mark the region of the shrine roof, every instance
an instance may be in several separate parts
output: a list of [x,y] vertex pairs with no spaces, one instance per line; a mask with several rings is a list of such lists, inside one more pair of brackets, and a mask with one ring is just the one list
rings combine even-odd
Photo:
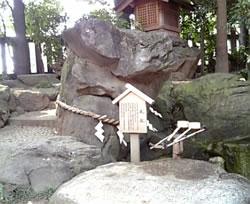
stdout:
[[115,98],[112,102],[114,104],[115,104],[121,100],[125,97],[131,92],[133,93],[148,103],[151,104],[155,101],[148,96],[130,84],[126,84],[125,86],[127,89],[121,94]]

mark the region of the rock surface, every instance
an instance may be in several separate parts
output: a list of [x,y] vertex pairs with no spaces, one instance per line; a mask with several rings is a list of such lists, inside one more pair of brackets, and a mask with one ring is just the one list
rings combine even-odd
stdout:
[[56,128],[56,123],[57,119],[56,114],[56,110],[54,109],[50,109],[48,110],[38,111],[28,112],[17,116],[13,116],[13,114],[9,119],[9,121],[8,121],[10,125],[21,126],[28,126],[45,127]]
[[4,126],[10,115],[9,102],[10,95],[10,91],[8,87],[6,86],[4,86],[0,84],[0,128]]
[[25,111],[29,112],[30,111],[37,111],[42,110],[48,107],[50,101],[48,96],[45,94],[38,91],[31,90],[27,89],[26,90],[22,89],[13,89],[12,92],[15,98],[16,106],[20,107],[21,108]]
[[[166,121],[170,119],[168,128],[171,128],[171,124],[176,124],[176,120],[200,121],[204,125],[207,127],[207,131],[192,139],[192,144],[201,147],[206,150],[205,151],[213,154],[222,156],[226,161],[226,169],[235,172],[240,173],[249,178],[250,173],[249,168],[250,161],[248,156],[250,151],[249,147],[250,117],[250,81],[241,81],[239,76],[230,74],[210,74],[195,80],[189,83],[175,84],[169,82],[165,83],[157,99],[157,108],[163,115]],[[195,151],[191,150],[192,155]],[[238,170],[235,169],[237,165]]]
[[48,84],[58,83],[61,82],[57,79],[57,75],[55,74],[30,74],[26,75],[19,75],[18,74],[17,79],[27,86],[38,86],[45,85],[45,81]]
[[12,184],[24,186],[30,186],[37,192],[45,191],[50,188],[54,189],[76,175],[84,171],[95,168],[97,166],[105,163],[101,154],[100,148],[85,144],[77,141],[74,137],[66,136],[56,136],[50,128],[32,127],[27,127],[7,126],[0,130],[0,183]]
[[105,165],[98,168],[81,174],[61,186],[52,197],[49,204],[80,204],[85,203],[92,204],[96,203],[119,204],[137,204],[141,203],[154,204],[164,203],[173,204],[195,204],[199,203],[208,204],[218,203],[223,204],[248,204],[250,201],[250,182],[245,178],[235,174],[228,174],[222,169],[204,161],[192,160],[175,160],[166,159],[162,160],[145,162],[139,164],[123,163],[117,163]]
[[54,86],[56,87],[42,88],[34,88],[31,90],[36,91],[37,91],[45,95],[49,98],[50,101],[56,101],[57,95],[58,97],[60,87],[58,86]]
[[[170,37],[165,32],[144,32],[118,29],[110,24],[97,20],[92,19],[88,20],[84,20],[76,24],[75,27],[64,32],[63,37],[69,49],[68,57],[64,65],[61,78],[62,84],[60,95],[60,99],[69,105],[74,105],[87,111],[92,110],[98,114],[104,114],[118,119],[118,107],[110,103],[113,99],[123,92],[125,83],[129,82],[152,97],[155,97],[161,86],[162,82],[179,74],[184,78],[191,78],[196,70],[196,65],[199,58],[199,51],[188,47],[184,42]],[[119,145],[115,133],[117,128],[105,126],[105,130],[106,141],[102,145],[94,136],[94,128],[98,121],[85,117],[74,114],[59,108],[58,112],[59,120],[58,132],[61,134],[72,135],[76,136],[85,142],[92,145],[103,146],[103,150],[111,149],[112,154],[111,157],[116,159],[119,154]],[[108,143],[108,148],[105,147]]]
[[[5,80],[0,83],[10,88],[8,90],[10,93],[8,101],[8,108],[13,115],[18,115],[22,114],[26,112],[35,111],[42,111],[40,110],[55,108],[53,104],[58,96],[60,87],[60,81],[57,79],[55,74],[33,74],[29,75],[19,75],[16,80]],[[1,106],[6,106],[3,102]]]
[[239,173],[239,174],[243,175],[249,179],[250,179],[250,136],[248,136],[243,139],[239,140],[233,140],[222,143],[217,144],[217,149],[215,148],[211,149],[210,151],[216,152],[224,157],[226,161],[226,166],[228,171],[231,172]]

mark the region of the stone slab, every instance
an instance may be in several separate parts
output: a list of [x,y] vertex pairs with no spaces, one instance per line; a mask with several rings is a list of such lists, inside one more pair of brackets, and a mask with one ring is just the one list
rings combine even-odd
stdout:
[[15,117],[11,117],[8,122],[12,125],[23,126],[35,126],[48,127],[55,128],[56,126],[56,121],[57,119],[56,115],[56,111],[55,109],[52,109],[48,110],[38,111],[25,113],[21,115]]

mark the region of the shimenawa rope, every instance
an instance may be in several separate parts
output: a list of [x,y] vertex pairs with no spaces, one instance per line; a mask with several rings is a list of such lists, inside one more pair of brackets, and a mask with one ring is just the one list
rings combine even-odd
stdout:
[[113,118],[111,118],[106,115],[101,115],[88,111],[83,110],[69,105],[61,101],[57,100],[56,103],[57,104],[62,108],[69,111],[77,114],[82,115],[89,117],[91,117],[98,120],[111,125],[116,126],[119,124],[119,121]]

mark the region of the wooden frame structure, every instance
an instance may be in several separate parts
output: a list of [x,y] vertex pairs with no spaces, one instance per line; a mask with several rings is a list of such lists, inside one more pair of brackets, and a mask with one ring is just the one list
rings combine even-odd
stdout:
[[142,27],[144,31],[161,30],[161,29],[167,31],[171,35],[175,36],[179,36],[180,30],[179,22],[180,8],[189,9],[193,7],[189,4],[189,0],[120,0],[118,4],[116,5],[115,10],[116,12],[130,14],[135,13],[135,19]]

